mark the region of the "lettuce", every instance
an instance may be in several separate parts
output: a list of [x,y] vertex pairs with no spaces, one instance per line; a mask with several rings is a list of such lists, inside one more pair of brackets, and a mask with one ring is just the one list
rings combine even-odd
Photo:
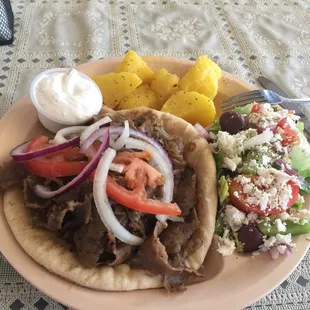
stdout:
[[221,237],[223,236],[225,228],[226,228],[226,226],[223,216],[220,215],[217,219],[216,222],[215,227],[215,231],[214,233]]
[[306,178],[310,178],[310,157],[309,155],[304,153],[299,147],[295,146],[292,150],[289,155],[290,157],[293,169],[301,176],[306,179]]
[[217,153],[213,154],[214,159],[216,164],[217,177],[218,179],[221,173],[223,163],[224,159],[224,155],[222,154],[215,154]]
[[[270,167],[272,163],[264,163],[264,155],[270,157],[271,161],[272,161],[275,156],[271,149],[261,151],[259,147],[255,147],[245,152],[243,156],[242,163],[242,174],[257,174],[257,171],[259,167]],[[254,166],[253,161],[257,162]]]
[[302,134],[304,130],[304,123],[302,122],[298,122],[296,125],[297,128]]
[[221,205],[226,200],[229,195],[228,190],[229,188],[228,183],[225,177],[226,176],[221,176],[219,181],[218,190],[218,194]]
[[237,232],[233,234],[233,237],[235,242],[236,250],[235,248],[236,252],[241,253],[245,252],[244,251],[244,243],[241,242],[238,237],[238,233]]
[[299,194],[297,199],[292,206],[292,208],[299,210],[303,209],[304,206],[302,205],[304,205],[302,201],[302,198]]
[[249,104],[245,106],[238,107],[237,106],[234,110],[239,113],[244,115],[248,115],[252,112],[251,111],[254,104],[252,103],[253,104]]
[[219,122],[219,120],[214,120],[211,125],[207,128],[206,128],[208,132],[214,132],[212,133],[216,134],[221,130]]

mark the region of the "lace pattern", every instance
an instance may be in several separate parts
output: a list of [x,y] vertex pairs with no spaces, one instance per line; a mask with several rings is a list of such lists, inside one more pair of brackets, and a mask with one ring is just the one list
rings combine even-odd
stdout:
[[[306,0],[187,0],[183,1],[153,0],[13,0],[12,5],[15,18],[14,43],[0,48],[0,113],[1,117],[28,89],[32,78],[41,71],[53,67],[67,67],[110,56],[120,56],[130,49],[136,50],[141,55],[161,55],[194,60],[201,54],[207,53],[225,70],[232,73],[258,87],[256,77],[263,75],[278,83],[289,95],[299,97],[310,97],[310,2]],[[17,274],[1,255],[0,258],[0,309],[64,309],[66,308],[41,293]],[[309,309],[310,256],[309,252],[292,275],[275,290],[247,309],[278,310]]]

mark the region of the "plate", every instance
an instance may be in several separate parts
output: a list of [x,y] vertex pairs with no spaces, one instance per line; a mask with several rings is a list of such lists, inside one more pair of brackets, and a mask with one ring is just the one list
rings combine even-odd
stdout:
[[[150,310],[209,309],[240,309],[256,301],[275,288],[291,273],[301,260],[308,249],[309,242],[304,235],[294,239],[298,247],[290,257],[282,257],[275,261],[271,260],[268,255],[261,255],[254,258],[250,256],[234,255],[223,258],[216,250],[216,241],[214,240],[205,261],[203,272],[208,280],[204,282],[189,286],[185,292],[178,294],[168,294],[162,289],[157,289],[128,292],[104,292],[91,290],[74,284],[50,273],[39,265],[26,254],[16,241],[6,221],[3,211],[3,197],[0,199],[0,229],[1,233],[0,244],[0,250],[15,269],[26,279],[44,293],[56,300],[76,310],[101,310],[105,308],[111,310],[123,310],[124,306],[129,310],[146,309]],[[45,131],[39,123],[36,113],[27,94],[10,109],[8,113],[0,120],[0,162],[5,162],[9,160],[8,154],[13,147]],[[220,82],[219,93],[215,100],[217,107],[222,99],[251,89],[254,87],[225,72]],[[178,59],[163,57],[144,57],[152,69],[166,68],[170,72],[181,76],[192,66],[193,62]],[[76,68],[91,77],[112,71],[122,58],[110,58],[82,65]]]

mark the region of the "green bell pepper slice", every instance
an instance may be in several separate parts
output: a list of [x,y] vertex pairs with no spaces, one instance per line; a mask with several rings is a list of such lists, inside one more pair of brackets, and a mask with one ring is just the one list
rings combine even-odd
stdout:
[[258,228],[264,235],[269,236],[275,236],[278,234],[284,234],[282,235],[291,234],[292,236],[310,233],[310,219],[297,219],[295,220],[285,220],[281,222],[286,226],[286,231],[279,231],[275,223],[271,221],[263,221],[257,224]]

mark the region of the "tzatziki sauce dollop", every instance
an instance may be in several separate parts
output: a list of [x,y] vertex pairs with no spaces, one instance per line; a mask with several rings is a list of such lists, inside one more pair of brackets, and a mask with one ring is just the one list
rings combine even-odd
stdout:
[[81,74],[75,69],[64,71],[42,74],[37,80],[33,89],[33,94],[37,105],[49,116],[59,121],[71,124],[78,123],[82,123],[88,121],[93,116],[99,113],[102,105],[102,96],[100,90],[92,80]]

